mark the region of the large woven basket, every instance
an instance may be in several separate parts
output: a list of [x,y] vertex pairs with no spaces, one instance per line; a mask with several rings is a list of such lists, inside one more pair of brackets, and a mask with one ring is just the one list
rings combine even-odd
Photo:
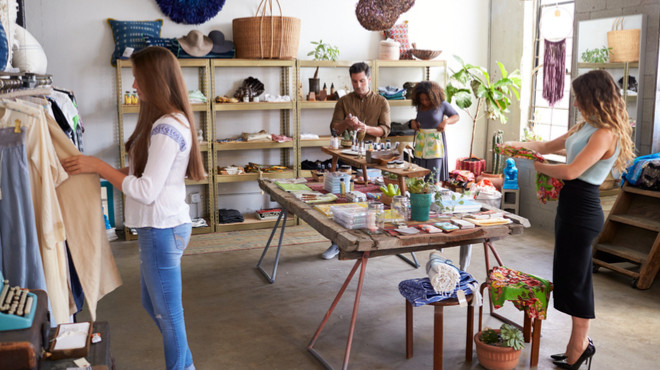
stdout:
[[610,61],[614,63],[619,62],[639,62],[639,56],[640,41],[641,29],[621,29],[623,26],[623,18],[618,18],[614,23],[612,31],[607,32],[608,47],[611,48]]
[[[297,56],[300,34],[301,21],[297,18],[281,16],[281,6],[280,9],[280,16],[266,15],[266,1],[270,4],[270,8],[272,13],[272,0],[262,0],[257,11],[257,16],[240,18],[233,19],[232,23],[233,35],[237,58],[256,59],[292,59]],[[280,1],[276,0],[278,5]]]

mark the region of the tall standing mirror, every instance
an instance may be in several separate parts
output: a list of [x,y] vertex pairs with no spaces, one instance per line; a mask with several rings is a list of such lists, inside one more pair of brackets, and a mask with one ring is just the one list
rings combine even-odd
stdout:
[[[641,139],[640,130],[636,129],[637,123],[642,120],[643,84],[644,59],[640,56],[644,55],[644,43],[645,15],[639,14],[620,17],[605,18],[582,21],[578,22],[576,61],[577,73],[574,77],[594,69],[604,69],[611,73],[620,88],[626,103],[629,117],[633,130],[633,140],[638,147]],[[575,122],[579,113],[575,108],[573,122]]]

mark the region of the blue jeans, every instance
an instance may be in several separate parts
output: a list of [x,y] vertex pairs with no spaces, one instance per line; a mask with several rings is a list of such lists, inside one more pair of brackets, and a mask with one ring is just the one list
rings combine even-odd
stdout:
[[140,267],[142,302],[144,308],[155,322],[162,334],[167,369],[179,369],[194,370],[192,355],[187,340],[182,303],[182,286],[180,260],[191,236],[191,224],[183,224],[172,228],[161,229],[148,227],[137,229],[140,252]]

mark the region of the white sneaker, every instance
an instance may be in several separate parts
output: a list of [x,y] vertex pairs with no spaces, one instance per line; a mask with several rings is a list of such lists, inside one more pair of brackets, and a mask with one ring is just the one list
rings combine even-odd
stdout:
[[337,245],[336,244],[332,244],[320,257],[326,260],[332,259],[338,255],[339,253],[339,249]]

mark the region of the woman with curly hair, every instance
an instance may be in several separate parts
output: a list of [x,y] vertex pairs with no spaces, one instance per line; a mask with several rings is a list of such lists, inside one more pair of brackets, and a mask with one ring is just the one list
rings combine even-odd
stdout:
[[434,81],[423,81],[415,85],[412,95],[412,102],[417,110],[417,118],[411,121],[411,128],[416,131],[415,140],[415,163],[434,172],[430,175],[435,175],[435,182],[447,181],[449,177],[445,128],[448,124],[453,124],[459,121],[459,116],[455,109],[445,100],[444,90]]
[[530,148],[542,154],[554,153],[566,148],[566,164],[534,163],[536,171],[564,180],[564,185],[560,192],[555,223],[555,249],[553,263],[554,307],[558,310],[572,316],[572,329],[570,338],[564,353],[551,356],[558,367],[568,369],[578,369],[583,362],[590,363],[596,349],[588,334],[591,319],[595,319],[592,274],[592,244],[602,229],[604,221],[599,196],[599,188],[613,167],[623,173],[627,165],[634,157],[631,126],[629,121],[625,103],[611,74],[601,70],[593,70],[576,78],[571,84],[575,99],[574,106],[578,109],[583,120],[575,125],[564,135],[549,142],[513,142],[506,145]]

